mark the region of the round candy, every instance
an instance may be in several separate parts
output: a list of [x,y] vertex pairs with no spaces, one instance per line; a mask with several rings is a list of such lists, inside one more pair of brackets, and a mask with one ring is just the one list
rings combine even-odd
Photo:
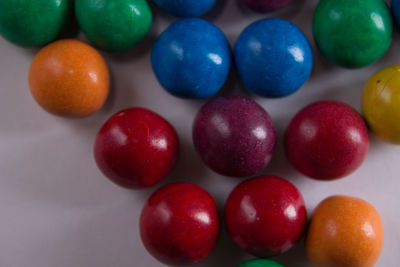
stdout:
[[69,20],[72,8],[72,2],[69,0],[0,0],[0,34],[9,41],[17,45],[24,47],[32,47],[44,45],[56,39],[57,37]]
[[368,124],[374,133],[381,138],[389,142],[396,144],[400,144],[400,83],[400,65],[394,65],[381,70],[373,75],[368,81],[364,89],[362,100],[362,110]]
[[261,13],[265,13],[274,11],[282,8],[292,1],[293,0],[239,0],[241,3],[254,11]]
[[313,63],[313,56],[311,47],[307,39],[301,30],[295,25],[287,21],[280,19],[265,19],[256,22],[247,27],[241,34],[236,43],[234,52],[238,73],[241,80],[249,90],[258,95],[265,97],[281,97],[289,95],[298,90],[306,81],[311,74]]
[[268,114],[262,107],[252,100],[246,98],[236,97],[222,97],[211,101],[204,105],[198,113],[193,126],[193,139],[195,147],[205,164],[217,173],[228,176],[243,177],[253,175],[264,169],[271,159],[275,144],[276,136],[272,120]]
[[173,16],[182,17],[195,17],[200,16],[206,13],[213,8],[217,1],[217,0],[200,0],[195,1],[191,0],[152,0],[154,3],[156,5],[165,12]]
[[224,34],[221,30],[211,23],[201,19],[184,19],[176,22],[169,26],[161,35],[155,43],[152,50],[151,59],[153,69],[156,76],[161,85],[170,93],[178,97],[193,98],[207,98],[217,93],[224,84],[229,74],[231,67],[231,51],[230,46]]
[[101,171],[112,181],[121,186],[134,189],[148,187],[156,184],[166,177],[170,172],[174,166],[178,155],[179,145],[177,134],[169,122],[157,114],[149,110],[142,108],[131,108],[119,112],[112,116],[103,126],[96,137],[94,149],[94,153],[96,162]]
[[206,258],[212,250],[217,240],[219,232],[219,221],[218,210],[215,202],[210,194],[200,187],[192,184],[184,183],[177,183],[164,186],[155,192],[147,201],[142,211],[140,219],[140,234],[144,245],[150,254],[166,265],[186,265],[198,263]]
[[284,266],[274,261],[265,259],[253,259],[255,260],[250,260],[242,263],[237,266],[238,267],[284,267]]
[[318,47],[326,58],[333,63],[346,68],[360,68],[372,63],[379,59],[388,49],[392,40],[393,24],[390,10],[384,1],[380,0],[321,0],[316,7],[313,20],[313,34]]
[[79,24],[88,39],[98,47],[105,50],[112,51],[121,51],[129,49],[144,39],[151,27],[152,23],[152,12],[146,0],[95,0],[76,0],[75,4],[76,16]]
[[225,207],[225,218],[227,229],[231,238],[240,248],[249,253],[258,257],[269,257],[278,255],[287,251],[300,239],[305,229],[307,218],[305,204],[302,195],[294,185],[280,178],[272,176],[261,176],[241,183],[232,191],[227,200]]
[[32,95],[41,107],[53,114],[68,117],[84,117],[92,114],[102,107],[109,93],[109,72],[105,61],[99,52],[87,44],[77,40],[68,39],[55,42],[46,46],[37,53],[30,67],[29,74],[29,83]]
[[321,101],[310,105],[298,112],[291,122],[286,131],[285,142],[286,153],[290,161],[294,167],[305,175],[320,180],[331,180],[340,178],[350,174],[358,168],[364,160],[369,150],[369,138],[367,128],[363,120],[358,113],[346,104],[334,101]]
[[384,232],[383,224],[377,210],[370,204],[363,200],[355,198],[343,196],[334,196],[326,199],[319,204],[312,217],[307,236],[306,247],[308,258],[314,267],[373,267],[377,261],[383,246]]

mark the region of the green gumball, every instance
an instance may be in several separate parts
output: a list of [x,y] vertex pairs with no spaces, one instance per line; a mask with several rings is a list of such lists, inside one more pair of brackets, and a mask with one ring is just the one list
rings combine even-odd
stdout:
[[144,39],[151,27],[152,23],[152,12],[146,0],[83,0],[75,0],[75,10],[77,19],[80,26],[87,37],[95,46],[107,51],[121,51],[129,49]]
[[274,261],[269,260],[265,259],[253,259],[255,260],[250,260],[242,263],[237,266],[238,267],[284,267],[284,266]]
[[313,20],[313,32],[314,38],[318,47],[324,56],[331,62],[343,67],[350,68],[360,68],[370,64],[382,57],[389,47],[391,43],[393,30],[393,24],[390,10],[384,0],[321,0],[318,4],[315,10]]
[[67,23],[69,21],[73,5],[73,0],[0,0],[0,34],[9,41],[19,46],[28,48],[33,47],[42,46],[56,39]]

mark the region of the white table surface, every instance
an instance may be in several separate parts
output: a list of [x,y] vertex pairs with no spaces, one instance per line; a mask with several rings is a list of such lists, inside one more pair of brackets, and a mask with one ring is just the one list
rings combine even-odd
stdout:
[[[205,167],[193,148],[191,137],[192,121],[199,108],[205,101],[178,99],[161,89],[151,69],[150,60],[150,48],[155,39],[174,19],[155,11],[154,25],[148,39],[130,52],[119,54],[104,54],[109,63],[112,74],[112,91],[109,99],[103,109],[93,116],[78,120],[65,119],[50,115],[41,109],[31,97],[27,82],[27,75],[30,63],[37,50],[26,50],[12,45],[0,37],[0,230],[0,266],[5,267],[133,267],[153,267],[164,266],[149,255],[141,244],[138,228],[138,221],[142,206],[151,193],[161,185],[175,181],[191,182],[202,186],[214,196],[222,213],[224,202],[233,187],[244,180],[219,176]],[[362,88],[369,76],[384,66],[400,63],[400,45],[397,30],[392,46],[386,55],[375,64],[361,70],[347,70],[338,68],[323,60],[315,47],[311,32],[311,22],[316,0],[298,0],[286,9],[268,16],[285,18],[297,24],[307,35],[313,46],[315,57],[314,71],[310,79],[302,89],[294,95],[281,99],[264,99],[247,94],[233,73],[220,95],[242,95],[252,97],[265,108],[273,118],[278,134],[278,145],[272,161],[263,173],[281,176],[294,183],[303,194],[310,214],[317,204],[327,196],[341,194],[360,197],[370,202],[380,211],[385,227],[385,243],[378,267],[399,267],[398,258],[400,247],[399,205],[400,171],[400,147],[387,144],[372,136],[370,152],[363,166],[351,176],[332,182],[319,182],[306,178],[294,170],[288,163],[283,150],[283,133],[293,115],[304,106],[314,101],[328,99],[344,101],[359,110]],[[92,150],[95,135],[107,118],[117,111],[132,106],[143,106],[160,113],[176,127],[181,141],[181,157],[173,173],[159,185],[146,190],[132,191],[119,188],[104,178],[95,165]],[[241,9],[234,0],[221,0],[221,6],[205,17],[222,28],[232,44],[244,28],[251,22],[266,17]],[[250,256],[239,250],[230,240],[223,226],[221,236],[213,252],[207,260],[197,266],[208,267],[232,267]],[[290,251],[276,259],[288,267],[310,267],[305,256],[303,241]],[[84,38],[81,32],[78,38]]]

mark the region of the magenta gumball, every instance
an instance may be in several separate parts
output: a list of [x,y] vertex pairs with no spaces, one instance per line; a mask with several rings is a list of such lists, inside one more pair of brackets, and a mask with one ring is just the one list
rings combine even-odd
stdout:
[[292,1],[293,0],[239,0],[242,4],[254,11],[261,13],[265,13],[274,11],[282,8]]
[[206,165],[217,173],[227,176],[242,177],[253,175],[264,169],[271,159],[275,145],[276,137],[274,126],[269,114],[259,105],[251,99],[239,97],[222,97],[213,100],[204,105],[198,113],[193,126],[193,139],[195,147],[197,151]]

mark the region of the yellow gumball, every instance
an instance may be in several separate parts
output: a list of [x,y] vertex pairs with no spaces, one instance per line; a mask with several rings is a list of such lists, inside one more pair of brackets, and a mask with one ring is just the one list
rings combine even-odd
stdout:
[[400,65],[395,65],[383,69],[371,76],[366,85],[362,97],[362,111],[372,131],[378,136],[386,141],[396,144],[400,144]]

